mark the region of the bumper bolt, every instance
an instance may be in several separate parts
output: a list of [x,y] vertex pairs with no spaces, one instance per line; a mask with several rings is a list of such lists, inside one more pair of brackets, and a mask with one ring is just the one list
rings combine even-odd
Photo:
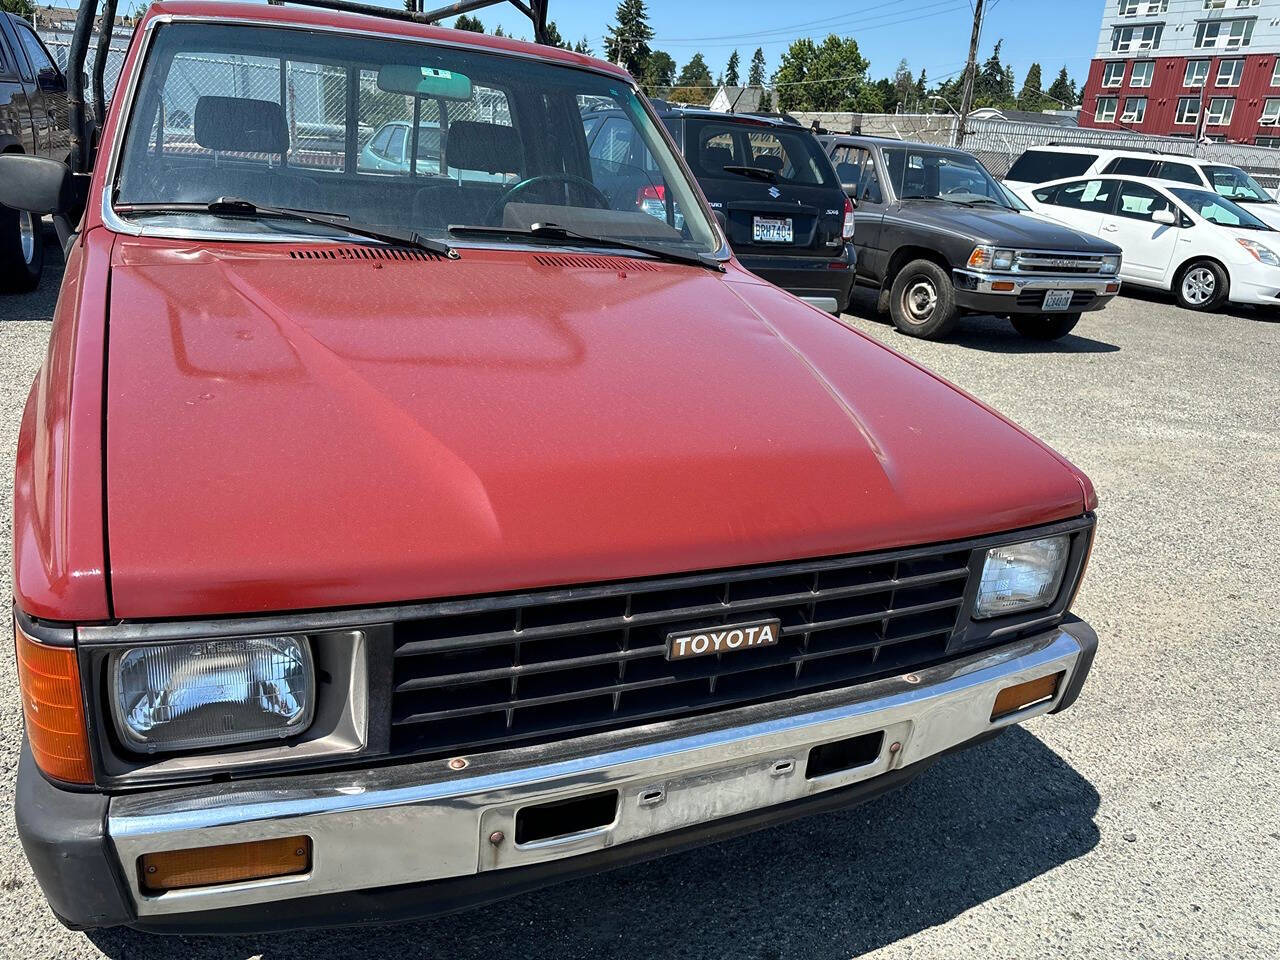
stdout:
[[501,845],[505,839],[505,834],[499,830],[491,833],[488,838],[490,843],[495,846]]
[[306,855],[306,849],[300,847],[295,850],[295,856],[302,857]]
[[157,871],[157,867],[153,865],[149,865],[146,869],[147,874],[155,874]]
[[908,683],[911,684],[918,684],[920,681],[920,677],[913,673],[907,674],[902,678]]
[[897,754],[901,749],[901,743],[896,741],[890,745],[889,750],[890,754]]
[[468,765],[468,760],[464,758],[458,757],[449,760],[448,763],[449,768],[453,770],[460,770],[465,769]]

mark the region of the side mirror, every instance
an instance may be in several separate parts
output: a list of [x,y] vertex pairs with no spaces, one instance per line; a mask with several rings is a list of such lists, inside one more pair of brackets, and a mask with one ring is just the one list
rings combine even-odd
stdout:
[[39,72],[37,79],[38,85],[42,91],[52,93],[59,93],[67,91],[67,82],[65,76],[55,68],[45,68]]
[[1178,218],[1174,211],[1166,208],[1154,212],[1152,216],[1153,222],[1164,225],[1173,226],[1178,222]]
[[40,215],[69,213],[77,208],[77,183],[68,166],[62,162],[40,157],[10,153],[0,155],[0,205]]

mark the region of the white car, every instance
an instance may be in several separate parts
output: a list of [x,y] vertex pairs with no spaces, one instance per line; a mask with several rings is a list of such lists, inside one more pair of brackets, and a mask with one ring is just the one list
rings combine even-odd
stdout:
[[1051,144],[1026,150],[1013,164],[1004,180],[1005,184],[1025,199],[1029,190],[1042,184],[1070,177],[1105,175],[1155,179],[1168,182],[1208,188],[1245,207],[1259,219],[1276,229],[1280,229],[1280,204],[1273,195],[1242,168],[1188,156],[1099,147]]
[[1063,179],[1018,192],[1036,213],[1117,244],[1124,254],[1119,276],[1127,283],[1172,291],[1181,306],[1195,310],[1215,310],[1226,302],[1280,306],[1280,234],[1243,207],[1205,188],[1145,178],[1101,176]]

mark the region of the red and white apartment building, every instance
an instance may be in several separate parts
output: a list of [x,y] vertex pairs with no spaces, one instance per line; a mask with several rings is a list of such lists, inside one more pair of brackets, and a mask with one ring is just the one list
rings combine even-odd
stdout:
[[1280,147],[1280,0],[1106,0],[1098,45],[1082,95],[1080,126]]

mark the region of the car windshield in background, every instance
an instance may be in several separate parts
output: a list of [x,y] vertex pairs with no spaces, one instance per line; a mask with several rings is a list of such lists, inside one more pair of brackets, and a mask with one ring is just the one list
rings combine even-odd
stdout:
[[[159,27],[135,99],[114,184],[113,204],[118,215],[146,219],[150,227],[193,229],[253,236],[293,235],[342,236],[342,228],[282,216],[291,210],[336,216],[365,229],[443,239],[455,225],[495,228],[483,242],[504,242],[503,229],[527,243],[529,227],[551,224],[577,234],[701,255],[718,250],[718,238],[687,177],[634,90],[621,79],[540,61],[407,41],[270,27],[176,22]],[[603,165],[589,153],[583,133],[583,116],[602,109],[613,110],[628,152]],[[257,216],[248,204],[205,207],[221,198],[236,198],[275,212]],[[561,232],[557,243],[586,242]]]
[[1237,204],[1211,191],[1186,188],[1174,188],[1170,192],[1205,220],[1219,225],[1254,230],[1270,230],[1268,226]]
[[991,176],[976,158],[963,154],[903,147],[890,147],[883,150],[890,177],[900,200],[921,199],[939,199],[965,204],[985,204],[1011,208],[1006,192]]
[[1276,203],[1275,199],[1255,180],[1243,170],[1234,167],[1222,166],[1207,166],[1203,168],[1216,193],[1237,203]]
[[829,187],[839,189],[833,170],[814,137],[802,129],[743,122],[721,122],[690,118],[685,136],[690,146],[686,151],[698,176],[726,179],[754,178],[774,183]]

